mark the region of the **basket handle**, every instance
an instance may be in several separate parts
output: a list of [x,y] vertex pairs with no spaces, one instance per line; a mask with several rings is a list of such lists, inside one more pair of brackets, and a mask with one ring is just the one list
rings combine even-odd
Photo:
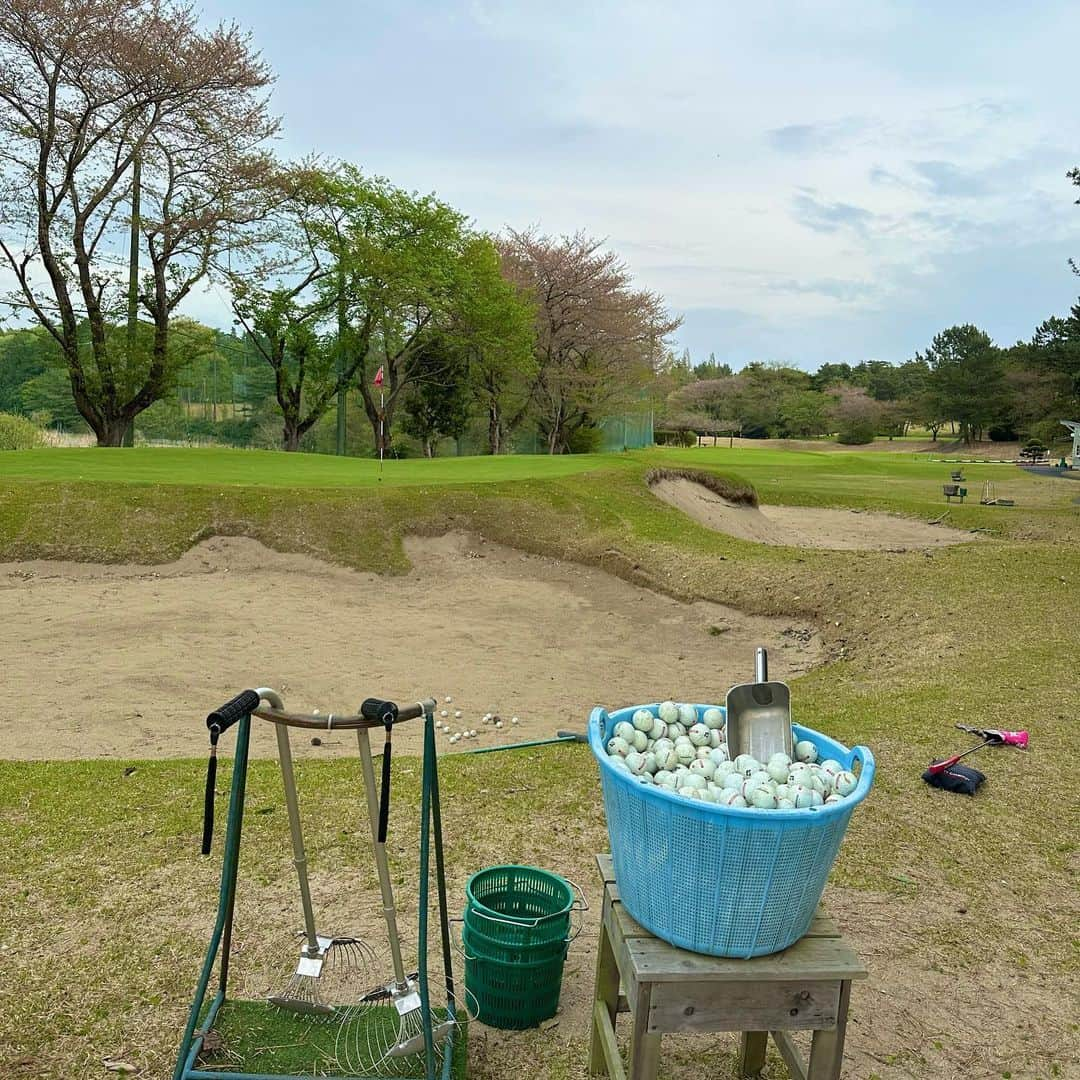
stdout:
[[[464,942],[460,935],[455,936],[451,930],[450,938],[454,948],[465,961],[474,961],[478,958],[468,955],[465,950]],[[463,927],[465,921],[463,917],[451,917],[448,921],[451,927],[456,923],[460,923]],[[467,1005],[466,1006],[466,1012],[468,1012]]]
[[857,762],[860,766],[859,780],[859,788],[869,787],[875,771],[875,762],[873,754],[867,746],[857,745],[850,752],[849,767]]
[[578,898],[571,907],[571,912],[578,912],[581,917],[579,920],[576,928],[566,940],[568,944],[572,943],[580,934],[584,927],[584,912],[588,911],[590,907],[584,892],[579,885],[567,878],[566,881],[578,893]]

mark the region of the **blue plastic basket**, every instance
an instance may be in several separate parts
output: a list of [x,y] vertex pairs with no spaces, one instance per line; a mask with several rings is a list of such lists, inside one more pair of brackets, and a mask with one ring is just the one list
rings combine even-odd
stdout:
[[[862,745],[850,750],[825,735],[793,724],[796,739],[814,742],[822,759],[833,758],[848,768],[859,767],[857,790],[839,803],[804,809],[766,810],[727,807],[683,797],[665,789],[641,782],[611,762],[604,748],[614,726],[643,707],[657,714],[658,704],[626,707],[610,714],[600,707],[592,711],[588,739],[598,761],[616,881],[629,913],[645,928],[673,945],[710,955],[746,958],[776,952],[789,946],[807,933],[853,810],[869,791],[874,773],[873,754]],[[697,705],[699,716],[707,706]]]

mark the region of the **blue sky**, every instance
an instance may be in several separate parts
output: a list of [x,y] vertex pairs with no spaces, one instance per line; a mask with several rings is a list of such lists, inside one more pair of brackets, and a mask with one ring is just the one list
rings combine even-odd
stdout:
[[[407,188],[434,191],[490,230],[535,224],[550,234],[582,230],[608,239],[644,285],[659,291],[686,321],[677,338],[699,360],[711,351],[738,366],[752,359],[776,359],[813,369],[823,361],[905,360],[946,325],[974,321],[1003,344],[1025,336],[1048,314],[1066,312],[1080,290],[1065,261],[1080,254],[1080,207],[1064,173],[1080,161],[1073,55],[1080,32],[1080,7],[1074,3],[885,3],[868,0],[745,3],[493,2],[219,0],[202,6],[207,20],[234,19],[246,26],[279,76],[272,103],[284,120],[280,153],[296,157],[313,151],[348,159]],[[220,323],[224,316],[209,293],[196,312]]]

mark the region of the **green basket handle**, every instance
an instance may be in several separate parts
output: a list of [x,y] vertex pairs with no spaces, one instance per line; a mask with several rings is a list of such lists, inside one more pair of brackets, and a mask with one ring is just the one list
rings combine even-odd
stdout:
[[[488,914],[475,908],[470,909],[474,915],[499,924],[523,928],[534,928],[545,922],[576,911],[582,914],[590,909],[589,904],[581,887],[571,880],[563,878],[577,894],[577,898],[571,905],[567,912],[561,912],[536,917],[532,919],[516,917],[503,917]],[[575,932],[565,939],[569,943],[575,940],[582,930],[584,925],[583,916],[579,922]]]

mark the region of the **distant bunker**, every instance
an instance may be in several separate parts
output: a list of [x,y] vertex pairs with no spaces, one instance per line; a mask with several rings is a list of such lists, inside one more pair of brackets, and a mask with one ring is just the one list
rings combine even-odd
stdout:
[[839,550],[861,550],[898,551],[927,549],[976,540],[978,535],[945,526],[882,513],[845,509],[774,505],[758,506],[753,491],[731,485],[722,478],[692,470],[680,471],[665,469],[651,472],[646,479],[653,494],[708,528],[742,540],[771,545]]

